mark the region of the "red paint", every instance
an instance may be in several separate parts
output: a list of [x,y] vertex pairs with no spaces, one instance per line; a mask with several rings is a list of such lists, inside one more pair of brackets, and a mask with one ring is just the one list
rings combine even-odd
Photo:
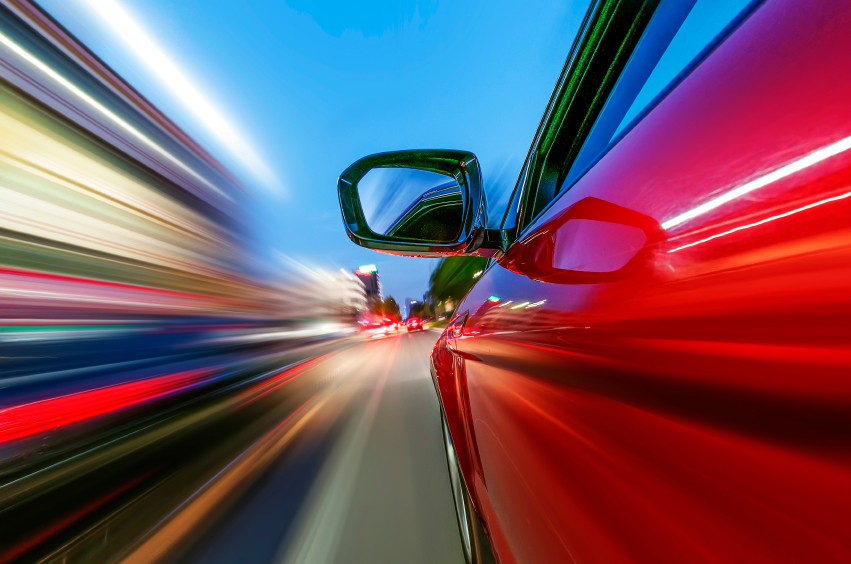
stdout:
[[[851,290],[851,198],[839,197],[851,191],[851,151],[840,153],[664,231],[658,225],[851,134],[851,5],[837,0],[768,0],[534,224],[502,261],[486,273],[456,310],[467,317],[460,339],[441,337],[433,353],[435,378],[465,477],[501,562],[851,562]],[[575,218],[637,226],[640,217],[648,242],[616,277],[560,271],[553,262],[554,243]],[[626,210],[620,219],[575,212],[592,197],[608,210]]]

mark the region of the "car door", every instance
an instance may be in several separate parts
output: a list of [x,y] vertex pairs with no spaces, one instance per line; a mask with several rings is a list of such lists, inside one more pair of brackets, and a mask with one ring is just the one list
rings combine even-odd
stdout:
[[[643,82],[627,85],[635,57],[618,69],[620,79],[580,128],[569,108],[560,114],[559,95],[573,87],[564,80],[556,92],[531,150],[505,225],[518,239],[484,275],[456,310],[455,331],[445,335],[453,351],[454,380],[465,386],[460,395],[470,458],[466,479],[500,562],[851,561],[851,466],[847,439],[851,426],[851,226],[851,5],[842,0],[768,0],[735,7],[718,17],[720,30],[681,66],[671,65],[653,87],[653,73],[665,57],[688,52],[673,35],[645,63]],[[697,1],[686,12],[701,9],[705,23],[713,7]],[[618,86],[626,84],[631,94],[618,102]],[[684,30],[689,19],[667,13]],[[605,103],[622,108],[607,117]]]

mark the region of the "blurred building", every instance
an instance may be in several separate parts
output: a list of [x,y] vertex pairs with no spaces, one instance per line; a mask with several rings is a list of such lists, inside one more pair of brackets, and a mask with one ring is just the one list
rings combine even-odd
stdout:
[[[5,291],[0,292],[0,317],[13,323],[52,323],[64,319],[138,319],[145,315],[171,319],[204,316],[276,321],[344,315],[365,307],[366,296],[356,280],[337,274],[319,276],[323,285],[301,271],[286,280],[259,270],[265,264],[248,241],[248,194],[240,182],[216,159],[52,18],[28,0],[0,0],[0,249],[0,273]],[[370,296],[380,296],[377,271],[366,275]]]
[[411,298],[406,298],[404,304],[406,315],[408,318],[411,314],[413,306],[419,303],[421,303],[420,302]]
[[367,299],[364,286],[359,278],[343,269],[333,272],[321,267],[306,264],[288,257],[283,258],[283,268],[278,274],[280,288],[276,295],[275,303],[271,307],[279,317],[299,320],[357,322],[368,312]]
[[380,280],[376,265],[363,265],[353,272],[359,280],[363,283],[367,304],[367,309],[372,310],[375,302],[382,300]]
[[0,267],[17,293],[13,302],[0,304],[9,317],[76,317],[81,310],[93,316],[130,313],[166,315],[263,315],[274,288],[258,283],[250,271],[255,261],[244,238],[245,192],[237,179],[204,149],[35,4],[20,0],[0,5],[0,131],[3,152],[0,161],[0,229],[2,233]]
[[339,280],[339,299],[345,314],[357,317],[369,311],[365,286],[359,277],[355,277],[342,270]]

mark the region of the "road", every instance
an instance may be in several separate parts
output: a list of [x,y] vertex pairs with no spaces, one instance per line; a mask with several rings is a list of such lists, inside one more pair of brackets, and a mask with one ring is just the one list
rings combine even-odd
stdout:
[[[326,563],[464,563],[448,475],[437,400],[428,369],[428,356],[438,334],[427,331],[369,339],[352,339],[314,350],[310,357],[264,374],[258,383],[214,395],[214,399],[175,411],[176,415],[18,480],[5,488],[17,487],[25,500],[2,515],[17,527],[11,532],[16,539],[0,560],[75,562],[82,561],[321,564]],[[52,492],[26,501],[33,483]],[[67,474],[61,467],[72,463],[77,477],[56,479]]]
[[265,474],[180,560],[202,563],[252,562],[315,563],[463,563],[443,447],[438,406],[428,369],[428,355],[437,334],[426,332],[394,336],[359,344],[334,354],[312,375],[326,380],[322,407],[305,427],[301,443],[276,460]]

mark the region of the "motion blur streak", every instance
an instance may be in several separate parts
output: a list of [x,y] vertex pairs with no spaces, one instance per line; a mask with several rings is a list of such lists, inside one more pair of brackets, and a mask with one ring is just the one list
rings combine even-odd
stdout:
[[0,410],[0,443],[50,430],[161,397],[168,394],[184,390],[197,383],[204,380],[208,373],[199,369],[185,372],[117,385],[39,401]]
[[[50,17],[27,0],[0,0],[0,523],[0,561],[107,561],[126,557],[192,509],[193,524],[157,550],[186,551],[233,500],[281,456],[306,428],[323,434],[348,408],[343,397],[334,401],[338,411],[316,411],[329,404],[336,379],[327,369],[339,350],[358,344],[358,299],[365,301],[363,283],[336,268],[304,265],[290,259],[270,262],[268,252],[257,248],[247,227],[248,192],[234,175]],[[239,487],[219,487],[228,478]],[[201,498],[210,502],[199,511]]]
[[134,54],[150,68],[160,79],[163,85],[170,89],[183,103],[185,108],[196,115],[200,123],[204,125],[239,158],[244,162],[248,170],[254,171],[269,188],[277,184],[273,173],[244,138],[196,86],[189,80],[185,74],[120,5],[112,0],[85,0],[92,11],[102,18],[128,46]]
[[443,453],[438,405],[427,367],[427,352],[437,336],[430,331],[413,334],[396,334],[381,341],[366,340],[240,381],[231,389],[173,411],[171,416],[0,486],[0,513],[11,525],[0,540],[0,555],[47,561],[204,562],[344,562],[352,564],[398,561],[427,564],[463,562]]
[[144,143],[214,190],[219,191],[219,189],[157,144],[141,132],[77,87],[69,81],[4,35],[0,32],[0,42],[29,63],[41,71],[84,102],[127,131]]
[[246,483],[250,483],[251,476],[263,469],[288,445],[294,436],[310,419],[325,401],[318,402],[305,414],[300,413],[316,396],[312,396],[281,423],[241,454],[196,492],[190,498],[167,517],[168,523],[149,538],[123,561],[127,564],[152,562],[162,558],[172,551],[209,517],[210,513],[221,509],[227,495],[232,493]]

